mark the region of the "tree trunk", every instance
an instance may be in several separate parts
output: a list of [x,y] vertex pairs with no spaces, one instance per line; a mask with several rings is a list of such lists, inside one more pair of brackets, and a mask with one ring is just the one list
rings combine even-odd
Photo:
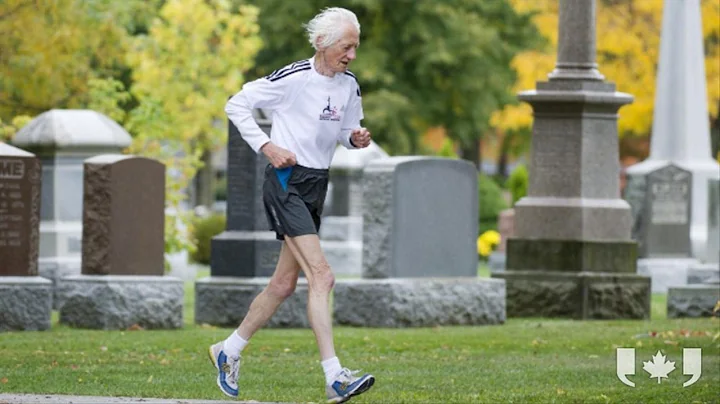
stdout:
[[509,151],[511,143],[513,139],[513,134],[505,133],[502,140],[497,163],[497,174],[504,178],[508,178],[508,165]]
[[477,138],[470,141],[469,144],[463,145],[461,149],[461,154],[463,159],[468,160],[474,163],[477,169],[480,170],[481,164],[480,144],[480,140],[481,139]]
[[212,164],[212,151],[206,150],[201,157],[203,167],[199,168],[196,174],[195,180],[196,192],[195,205],[203,205],[211,209],[215,199],[214,196],[214,174]]

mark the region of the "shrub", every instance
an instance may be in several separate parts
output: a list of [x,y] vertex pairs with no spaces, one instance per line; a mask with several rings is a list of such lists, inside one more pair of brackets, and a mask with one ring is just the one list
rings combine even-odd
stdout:
[[220,201],[227,201],[227,176],[223,176],[220,178],[216,179],[215,184],[215,188],[214,192],[215,196],[215,200]]
[[507,187],[510,191],[512,195],[512,205],[514,206],[516,202],[527,195],[527,190],[529,182],[529,176],[527,168],[525,165],[518,165],[513,171],[509,177],[507,181]]
[[501,187],[493,180],[485,175],[480,174],[478,178],[479,222],[479,234],[482,234],[489,230],[497,230],[497,221],[500,212],[508,207],[506,202],[503,196]]
[[210,265],[211,249],[211,239],[225,230],[226,226],[226,219],[224,215],[218,214],[213,214],[206,217],[199,217],[195,219],[192,228],[192,234],[193,242],[196,247],[195,251],[191,253],[190,257],[191,261],[199,264]]

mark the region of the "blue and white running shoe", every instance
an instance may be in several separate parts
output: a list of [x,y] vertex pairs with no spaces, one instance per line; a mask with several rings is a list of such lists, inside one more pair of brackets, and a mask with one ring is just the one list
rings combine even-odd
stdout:
[[363,393],[370,389],[373,385],[375,381],[374,375],[366,374],[360,377],[354,376],[357,372],[344,368],[332,383],[326,386],[326,390],[328,401],[328,403],[341,403],[347,401],[352,397]]
[[222,341],[209,347],[209,355],[212,362],[218,372],[217,381],[218,386],[225,395],[232,397],[238,397],[238,383],[240,363],[240,356],[227,356],[223,350],[223,341]]

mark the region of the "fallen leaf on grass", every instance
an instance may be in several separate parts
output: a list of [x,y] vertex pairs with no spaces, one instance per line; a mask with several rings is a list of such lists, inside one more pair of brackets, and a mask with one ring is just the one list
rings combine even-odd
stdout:
[[559,388],[557,388],[557,390],[556,390],[558,395],[565,395],[566,393],[563,389]]
[[282,351],[286,352],[286,353],[291,351],[291,349],[289,348],[284,348],[284,350]]
[[137,324],[134,324],[127,328],[128,331],[140,331],[144,330],[144,328]]
[[151,383],[153,379],[153,375],[150,375],[147,380],[147,383]]
[[0,379],[0,383],[7,384],[9,380],[8,379],[7,377],[2,377],[4,378]]
[[105,346],[101,346],[100,349],[100,350],[104,352],[108,350],[109,349]]
[[678,346],[679,344],[679,342],[678,341],[666,340],[663,342],[668,345]]

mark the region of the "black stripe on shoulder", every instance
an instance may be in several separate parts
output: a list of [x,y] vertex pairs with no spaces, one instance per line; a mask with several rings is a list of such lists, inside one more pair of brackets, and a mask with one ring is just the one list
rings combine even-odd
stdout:
[[353,73],[349,71],[346,71],[343,73],[351,77],[357,81],[358,81],[357,77]]
[[266,77],[269,79],[275,76],[278,76],[288,72],[288,71],[293,70],[296,68],[301,67],[309,66],[310,64],[309,60],[301,60],[303,61],[298,61],[291,64],[287,65],[280,69],[274,71]]
[[310,70],[312,66],[306,66],[302,67],[298,67],[294,69],[281,73],[279,73],[271,77],[266,78],[270,81],[274,81],[273,82],[283,78],[302,71]]
[[361,97],[361,94],[359,82],[357,78],[353,73],[349,71],[345,71],[344,73],[354,79],[357,85],[356,93],[358,97]]

